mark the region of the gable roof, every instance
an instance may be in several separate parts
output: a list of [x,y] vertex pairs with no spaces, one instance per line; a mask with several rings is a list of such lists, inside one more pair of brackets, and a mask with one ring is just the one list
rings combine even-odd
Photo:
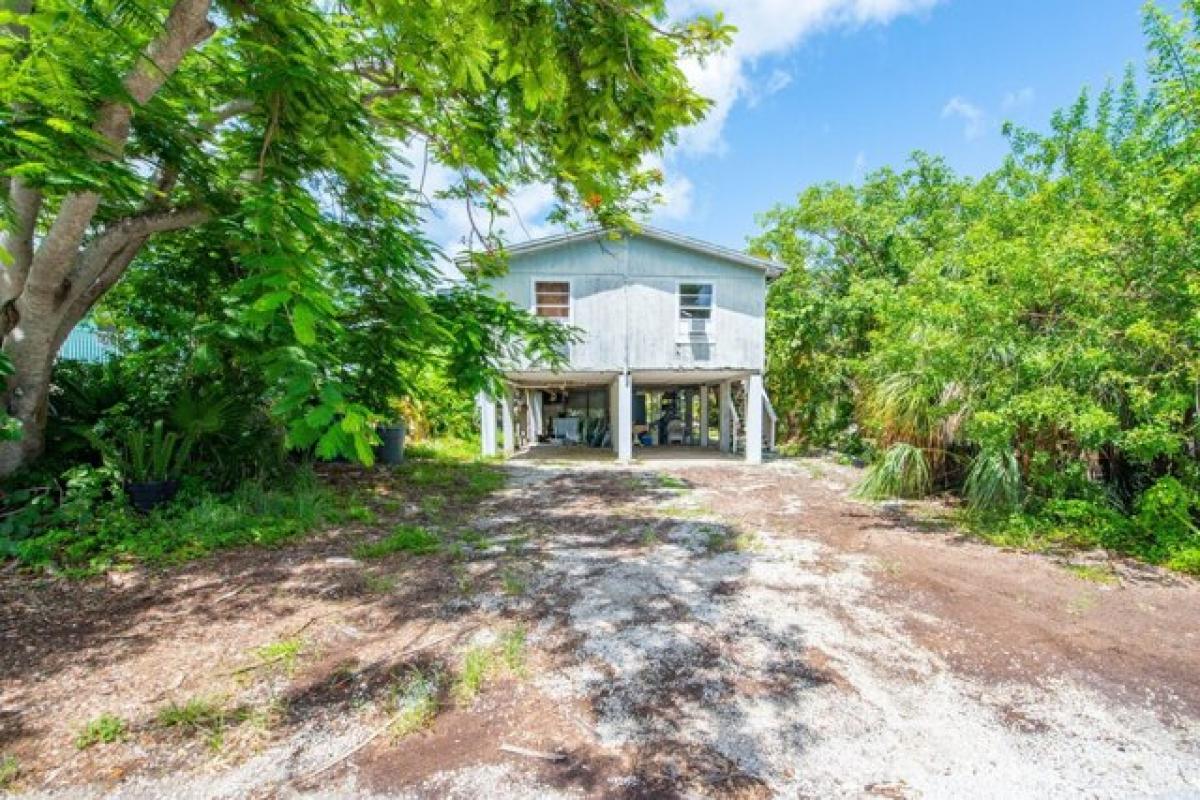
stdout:
[[[637,231],[627,234],[619,233],[662,242],[725,261],[764,271],[768,278],[776,278],[784,272],[785,266],[774,261],[749,255],[740,251],[651,227],[642,224]],[[536,252],[569,244],[597,239],[609,235],[610,230],[599,226],[592,226],[578,230],[549,236],[506,247],[507,253],[514,256]],[[456,260],[460,267],[467,261],[466,256],[460,256]]]

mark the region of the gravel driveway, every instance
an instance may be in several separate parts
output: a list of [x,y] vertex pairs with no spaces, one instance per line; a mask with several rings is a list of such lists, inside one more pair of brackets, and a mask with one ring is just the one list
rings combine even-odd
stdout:
[[[965,539],[934,504],[871,506],[850,499],[856,471],[821,460],[782,460],[751,468],[729,460],[620,467],[601,463],[509,462],[506,487],[480,501],[460,502],[448,487],[436,501],[401,473],[345,473],[346,490],[374,498],[380,519],[273,550],[236,551],[170,573],[125,575],[127,586],[14,583],[8,594],[29,604],[16,619],[29,630],[75,631],[53,655],[29,650],[0,687],[0,706],[22,724],[2,731],[24,760],[29,790],[59,797],[110,797],[719,798],[1200,797],[1200,584],[1153,569],[1088,555],[1093,569],[1071,572],[1062,559],[1000,550]],[[382,734],[406,675],[462,675],[466,661],[519,629],[525,638],[524,667],[489,676],[470,702],[445,694],[428,728],[398,738]],[[276,722],[232,722],[219,752],[155,725],[163,701],[222,696],[246,709],[277,708]],[[444,520],[442,553],[364,562],[346,555],[400,522]],[[133,735],[122,743],[75,753],[71,741],[78,720],[114,708],[130,720]],[[289,636],[305,642],[294,671],[252,671],[255,648]],[[109,604],[98,631],[88,627],[100,602]]]

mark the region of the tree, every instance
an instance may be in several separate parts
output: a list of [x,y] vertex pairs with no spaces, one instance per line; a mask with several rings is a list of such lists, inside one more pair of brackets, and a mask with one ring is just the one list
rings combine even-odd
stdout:
[[[263,367],[285,387],[275,408],[301,431],[303,418],[318,422],[317,438],[346,439],[361,453],[364,408],[340,400],[335,368],[320,359],[340,357],[335,342],[349,336],[335,295],[354,263],[335,264],[334,248],[346,242],[346,218],[365,228],[372,213],[413,233],[411,211],[422,199],[405,182],[400,145],[418,138],[431,156],[463,176],[450,193],[467,203],[486,257],[498,249],[483,220],[502,210],[509,186],[543,180],[555,186],[564,217],[577,208],[607,223],[621,224],[649,195],[657,175],[642,168],[644,157],[668,144],[677,128],[700,119],[706,107],[676,67],[679,55],[722,45],[730,31],[715,18],[666,27],[664,3],[623,0],[356,0],[335,5],[286,0],[252,3],[203,0],[5,0],[0,33],[0,170],[5,209],[0,334],[13,371],[2,399],[24,431],[19,442],[0,445],[0,475],[11,472],[41,452],[51,365],[64,338],[158,238],[194,234],[235,252],[239,275],[224,324],[256,332],[271,347]],[[405,278],[429,269],[428,253],[411,240],[386,245],[398,292],[413,297]]]
[[1151,89],[1142,92],[1135,74],[1058,112],[1043,133],[1008,127],[1012,152],[1001,167],[977,180],[957,177],[939,161],[918,153],[904,170],[878,170],[856,186],[822,186],[801,193],[796,204],[766,214],[757,247],[793,265],[768,298],[770,376],[793,437],[822,445],[854,446],[877,457],[863,488],[868,495],[920,495],[935,489],[957,491],[980,514],[1030,514],[1053,535],[1193,564],[1200,553],[1200,357],[1200,118],[1196,115],[1200,70],[1200,2],[1188,0],[1183,21],[1147,6]]

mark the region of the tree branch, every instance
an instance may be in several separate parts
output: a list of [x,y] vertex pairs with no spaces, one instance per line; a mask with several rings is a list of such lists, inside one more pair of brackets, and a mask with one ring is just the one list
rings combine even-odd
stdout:
[[5,268],[0,276],[0,306],[6,306],[22,293],[33,258],[33,242],[37,218],[42,202],[42,194],[40,190],[29,186],[19,178],[12,178],[9,190],[9,204],[13,213],[13,226],[5,231],[0,245],[12,259],[12,263]]
[[[212,0],[177,0],[169,12],[162,31],[148,46],[142,57],[124,79],[123,86],[130,99],[139,106],[147,103],[176,70],[186,54],[216,30],[207,17]],[[52,304],[68,271],[75,263],[79,248],[102,199],[98,193],[89,191],[72,194],[64,198],[49,232],[33,257],[27,286],[44,295],[33,302],[40,306]],[[127,101],[111,101],[100,106],[94,130],[106,143],[107,149],[94,155],[99,161],[110,160],[120,157],[130,133],[133,106]]]
[[151,234],[191,227],[208,220],[211,215],[209,211],[199,206],[148,211],[133,215],[110,225],[87,246],[77,258],[67,281],[71,295],[76,296],[83,292],[105,272],[108,265],[118,253],[135,241],[144,242]]

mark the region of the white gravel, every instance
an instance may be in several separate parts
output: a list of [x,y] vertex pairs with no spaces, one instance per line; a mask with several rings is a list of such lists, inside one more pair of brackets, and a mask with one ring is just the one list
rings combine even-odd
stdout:
[[[862,558],[829,553],[819,543],[754,531],[757,544],[751,551],[713,553],[705,546],[713,523],[681,520],[654,547],[640,548],[582,537],[567,529],[540,543],[549,557],[540,590],[569,587],[562,622],[576,644],[576,663],[540,680],[542,690],[559,697],[593,698],[599,742],[615,751],[709,753],[744,777],[759,781],[776,797],[861,795],[871,786],[911,797],[1200,797],[1200,727],[1193,721],[1169,728],[1148,710],[1120,706],[1064,676],[1044,687],[986,684],[957,674],[904,633],[902,612],[884,606],[872,593],[871,564]],[[714,775],[686,774],[694,762],[678,765],[686,787],[701,796]],[[820,653],[823,668],[816,671],[805,666],[805,654]],[[661,503],[664,513],[680,507],[679,498]]]

